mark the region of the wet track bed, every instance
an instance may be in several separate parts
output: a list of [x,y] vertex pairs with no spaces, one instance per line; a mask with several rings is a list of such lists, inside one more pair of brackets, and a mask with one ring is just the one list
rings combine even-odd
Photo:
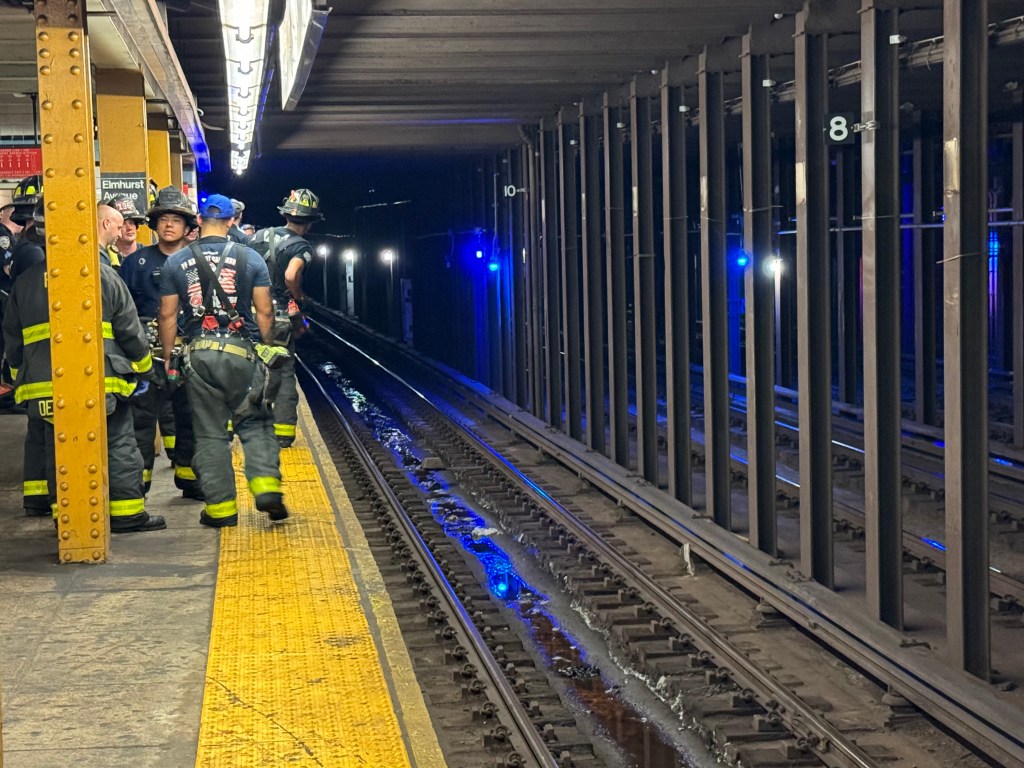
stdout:
[[[416,395],[365,371],[366,359],[333,343],[320,351],[400,420],[419,446],[409,459],[388,447],[389,460],[420,496],[448,501],[457,492],[484,521],[467,521],[469,540],[474,529],[493,527],[517,537],[534,563],[564,587],[566,598],[606,642],[613,668],[627,669],[626,683],[640,683],[681,715],[661,727],[668,734],[682,722],[691,723],[725,760],[750,765],[982,765],[982,761],[898,696],[827,651],[772,608],[720,576],[695,556],[673,544],[535,447],[488,423],[488,419],[465,404],[461,420],[483,436],[487,450],[511,461],[524,477],[494,470],[478,449],[431,412],[426,400],[436,395]],[[502,589],[519,590],[536,606],[532,593],[541,590],[552,602],[542,606],[561,630],[552,634],[562,639],[576,635],[565,632],[565,614],[552,608],[557,596],[532,577],[511,584],[501,578]],[[587,681],[593,666],[608,675],[585,641],[586,655],[578,660],[561,652],[547,651],[550,657]],[[472,601],[495,594],[492,575],[504,573],[503,566],[487,570],[477,559],[475,585],[464,587]],[[585,694],[614,687],[614,679],[595,678]],[[431,524],[448,519],[437,507],[428,511]],[[569,517],[559,517],[545,500],[557,503]],[[525,570],[512,556],[518,580]],[[576,698],[593,707],[592,701],[576,690]],[[483,538],[506,541],[502,533]],[[457,536],[446,541],[466,539],[466,529]]]
[[[497,529],[486,511],[458,491],[464,487],[448,468],[439,468],[436,459],[424,451],[397,421],[341,375],[336,366],[310,353],[303,359],[336,404],[360,418],[368,438],[378,447],[379,461],[400,470],[408,489],[419,493],[423,511],[418,523],[450,574],[460,571],[451,559],[460,554],[472,586],[459,586],[478,617],[486,611],[500,616],[500,628],[492,617],[483,625],[487,636],[505,635],[495,649],[495,658],[509,675],[523,675],[513,681],[530,710],[542,716],[540,726],[556,754],[570,753],[571,765],[604,765],[628,768],[697,768],[717,763],[696,734],[640,683],[602,653],[603,640],[572,608],[549,575],[537,569],[517,539]],[[447,702],[432,695],[432,702],[447,712],[469,706],[472,721],[487,723],[489,707],[463,698],[464,688],[456,700]],[[453,734],[452,766],[465,756],[469,765],[478,765],[479,755],[474,749],[464,754],[466,732],[461,726],[442,730]],[[407,629],[415,639],[419,604],[404,612]],[[437,644],[432,632],[422,647],[413,647],[413,659],[421,659]],[[505,759],[491,729],[480,738],[485,745],[497,746],[498,759]],[[566,733],[579,724],[579,743]],[[443,722],[451,715],[435,713],[435,718]],[[403,489],[405,503],[414,498]],[[457,660],[459,653],[443,655]]]

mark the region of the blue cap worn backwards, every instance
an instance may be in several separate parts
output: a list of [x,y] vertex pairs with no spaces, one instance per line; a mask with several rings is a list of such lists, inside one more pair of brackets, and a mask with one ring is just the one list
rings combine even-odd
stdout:
[[235,214],[233,205],[231,200],[225,196],[217,194],[211,194],[202,205],[200,210],[200,214],[203,218],[224,220],[233,218]]

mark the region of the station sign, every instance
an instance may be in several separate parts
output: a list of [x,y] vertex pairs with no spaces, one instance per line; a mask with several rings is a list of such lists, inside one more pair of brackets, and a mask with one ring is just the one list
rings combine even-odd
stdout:
[[9,179],[20,179],[29,176],[42,174],[43,166],[41,149],[37,147],[2,147],[0,151],[0,178]]
[[106,200],[119,195],[126,195],[132,199],[137,210],[143,213],[149,208],[149,191],[147,175],[144,171],[137,173],[102,173],[100,177],[100,200]]

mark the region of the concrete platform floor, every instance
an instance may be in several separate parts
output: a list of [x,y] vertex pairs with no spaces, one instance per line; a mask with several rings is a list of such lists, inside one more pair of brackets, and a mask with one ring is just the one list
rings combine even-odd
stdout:
[[23,517],[21,502],[22,447],[26,417],[0,414],[0,439],[8,447],[0,467],[0,680],[3,712],[3,768],[181,768],[195,764],[217,564],[218,532],[198,526],[201,503],[180,498],[166,455],[158,455],[147,510],[167,517],[167,531],[113,535],[111,560],[106,566],[56,565],[56,534],[49,519]]

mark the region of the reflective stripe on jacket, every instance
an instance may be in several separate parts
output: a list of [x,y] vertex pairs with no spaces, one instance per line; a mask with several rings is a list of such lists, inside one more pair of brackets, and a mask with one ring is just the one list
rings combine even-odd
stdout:
[[[51,338],[46,263],[34,265],[22,274],[11,291],[3,323],[7,357],[12,368],[17,370],[15,381],[15,398],[17,402],[53,397],[50,351]],[[145,333],[128,290],[112,268],[101,265],[102,329],[105,362],[104,387],[106,393],[128,396],[134,391],[136,374],[147,374],[152,368],[153,363]]]

